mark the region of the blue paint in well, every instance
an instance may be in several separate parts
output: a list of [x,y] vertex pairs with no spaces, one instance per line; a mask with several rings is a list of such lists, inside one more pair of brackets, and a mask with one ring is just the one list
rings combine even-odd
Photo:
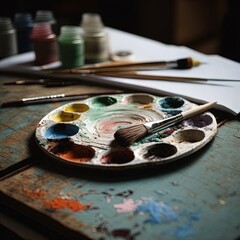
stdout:
[[45,136],[46,139],[51,139],[55,140],[60,139],[64,139],[72,136],[78,133],[79,129],[79,127],[75,125],[71,124],[67,124],[59,123],[60,124],[55,124],[48,128],[44,136]]

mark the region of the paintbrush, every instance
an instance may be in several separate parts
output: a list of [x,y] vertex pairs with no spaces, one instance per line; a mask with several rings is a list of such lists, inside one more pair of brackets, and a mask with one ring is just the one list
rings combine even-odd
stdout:
[[178,82],[185,82],[194,83],[192,82],[199,83],[205,83],[210,81],[217,82],[239,82],[240,80],[240,79],[217,79],[209,78],[191,77],[187,77],[173,76],[159,75],[155,75],[141,74],[136,72],[132,72],[128,71],[130,72],[108,72],[96,73],[95,75],[103,76],[107,77],[124,78],[134,79],[151,80],[169,81]]
[[170,76],[148,75],[135,73],[131,72],[113,73],[101,73],[90,75],[92,74],[81,74],[73,73],[69,72],[70,70],[58,72],[54,72],[38,71],[29,69],[25,69],[9,67],[10,68],[0,68],[0,73],[2,74],[21,77],[30,78],[34,78],[51,79],[54,85],[53,81],[56,81],[56,85],[59,82],[65,82],[70,81],[82,83],[87,83],[92,80],[96,82],[100,85],[112,85],[112,82],[102,81],[97,81],[99,76],[103,76],[123,78],[143,79],[148,80],[157,80],[172,81],[185,82],[190,81],[188,82],[194,81],[199,82],[206,82],[211,81],[222,82],[235,81],[239,83],[240,79],[218,79],[206,78],[186,77]]
[[121,93],[124,91],[120,90],[106,90],[102,91],[97,91],[92,93],[76,94],[60,94],[41,96],[31,97],[9,101],[4,102],[0,105],[3,107],[13,107],[29,105],[37,104],[48,103],[64,101],[70,101],[84,99],[93,96],[105,94],[112,94]]
[[137,71],[138,71],[166,69],[172,68],[181,69],[188,69],[199,65],[200,63],[199,61],[193,60],[193,59],[189,57],[190,58],[186,58],[170,61],[162,61],[140,62],[127,62],[114,63],[116,62],[99,65],[93,65],[75,68],[62,70],[53,70],[53,72],[69,73],[90,74],[96,73],[115,72]]
[[184,69],[188,69],[197,66],[201,64],[201,62],[190,57],[186,58],[183,58],[175,60],[167,61],[125,61],[117,62],[101,63],[89,65],[77,68],[75,69],[87,69],[91,70],[98,69],[104,70],[105,69],[115,69],[130,67],[143,67],[149,68],[153,67],[164,68],[171,68]]
[[189,77],[168,76],[160,75],[155,75],[141,74],[136,72],[132,72],[128,71],[130,72],[109,72],[97,73],[96,75],[108,77],[123,78],[135,79],[146,80],[157,80],[164,81],[183,82],[188,82],[192,83],[194,82],[201,83],[208,82],[208,79],[203,78]]
[[66,86],[75,85],[80,84],[79,80],[75,81],[73,80],[59,81],[48,79],[37,79],[33,80],[20,80],[4,82],[3,84],[6,85],[42,85],[47,87],[51,87]]
[[166,128],[176,124],[182,121],[204,112],[213,107],[216,103],[217,102],[210,102],[203,105],[198,106],[184,112],[183,112],[171,117],[159,120],[160,121],[148,122],[149,123],[135,125],[117,130],[114,135],[115,140],[122,146],[127,147],[131,145],[136,141],[148,135],[154,134],[155,133]]

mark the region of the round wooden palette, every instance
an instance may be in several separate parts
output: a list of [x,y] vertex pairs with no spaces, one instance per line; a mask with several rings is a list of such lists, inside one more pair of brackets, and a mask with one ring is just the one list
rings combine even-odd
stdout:
[[165,129],[153,135],[143,138],[128,148],[122,147],[115,141],[113,135],[116,130],[136,124],[141,124],[162,119],[179,113],[195,107],[196,105],[178,96],[172,97],[158,97],[153,95],[141,93],[135,93],[133,94],[125,94],[103,95],[94,97],[81,101],[72,102],[64,105],[52,111],[41,120],[36,129],[36,140],[41,149],[54,158],[60,161],[78,166],[85,167],[109,169],[121,169],[151,165],[161,164],[176,160],[193,153],[201,148],[205,145],[214,137],[217,132],[217,124],[214,115],[209,112],[202,114],[184,121],[170,128]]

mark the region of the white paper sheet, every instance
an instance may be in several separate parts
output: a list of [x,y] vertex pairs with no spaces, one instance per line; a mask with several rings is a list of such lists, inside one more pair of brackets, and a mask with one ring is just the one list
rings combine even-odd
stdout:
[[152,93],[159,94],[180,95],[194,101],[201,103],[209,101],[217,101],[218,103],[217,107],[236,115],[240,112],[240,103],[238,94],[240,94],[240,82],[236,81],[227,81],[228,80],[240,80],[240,63],[235,62],[217,55],[207,55],[188,48],[183,46],[178,46],[168,45],[155,41],[116,30],[108,29],[112,51],[123,50],[129,50],[133,52],[137,60],[173,60],[181,58],[190,57],[204,63],[197,67],[185,70],[180,70],[172,69],[168,70],[150,71],[144,73],[148,74],[187,77],[197,77],[209,79],[222,79],[226,81],[209,81],[201,84],[195,83],[171,82],[167,81],[124,79],[108,77],[109,78],[102,78],[103,81],[117,82],[123,84],[131,85],[131,88],[148,91]]
[[[95,83],[99,82],[114,86],[127,86],[128,88],[143,92],[148,92],[153,94],[168,95],[178,95],[197,102],[202,103],[209,101],[217,101],[218,103],[217,108],[224,110],[236,115],[240,112],[240,103],[238,94],[240,94],[240,82],[236,81],[227,81],[228,80],[240,80],[240,63],[235,62],[217,55],[207,55],[188,48],[183,46],[168,45],[152,40],[110,28],[106,28],[109,36],[110,48],[112,53],[121,50],[127,50],[133,52],[136,60],[143,61],[175,60],[181,58],[191,57],[204,63],[197,67],[185,70],[180,70],[172,69],[146,72],[147,74],[173,76],[186,77],[197,77],[209,79],[222,79],[226,81],[209,81],[201,84],[195,83],[190,83],[148,80],[130,79],[107,77],[86,77],[85,79]],[[27,63],[34,61],[34,54],[31,52],[3,59],[0,63],[0,67],[7,67],[15,65],[21,65],[32,69],[39,70],[39,67],[33,67]],[[59,66],[59,62],[52,64],[52,66]]]

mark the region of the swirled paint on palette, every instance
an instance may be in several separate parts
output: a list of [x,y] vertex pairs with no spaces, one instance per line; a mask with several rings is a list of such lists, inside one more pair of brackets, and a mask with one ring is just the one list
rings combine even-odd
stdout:
[[179,96],[174,96],[158,97],[150,94],[142,93],[102,95],[83,100],[66,104],[56,109],[49,113],[41,120],[36,129],[36,139],[42,149],[52,157],[62,162],[79,166],[109,169],[121,169],[156,165],[170,162],[179,159],[196,151],[203,147],[214,137],[217,132],[217,125],[216,120],[213,114],[208,112],[184,121],[172,127],[160,131],[152,135],[144,137],[131,146],[126,148],[118,145],[113,136],[116,130],[133,125],[156,121],[196,107],[197,105]]

